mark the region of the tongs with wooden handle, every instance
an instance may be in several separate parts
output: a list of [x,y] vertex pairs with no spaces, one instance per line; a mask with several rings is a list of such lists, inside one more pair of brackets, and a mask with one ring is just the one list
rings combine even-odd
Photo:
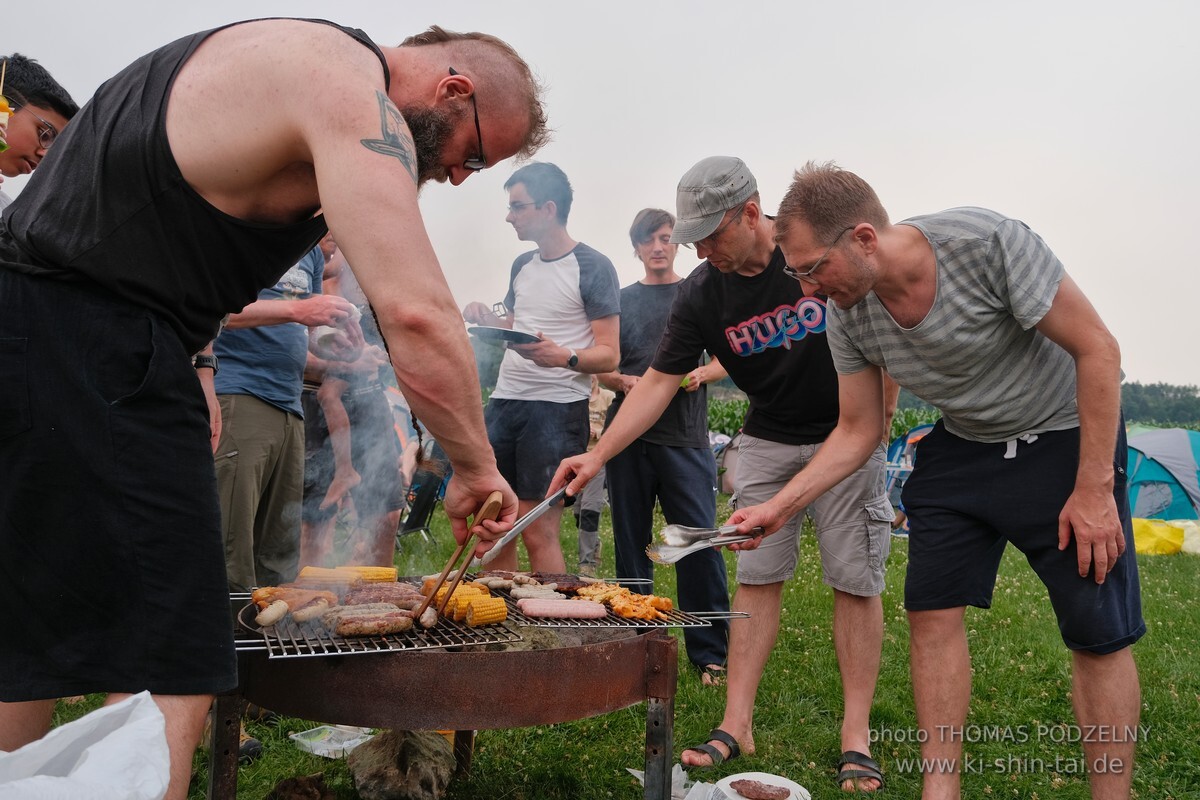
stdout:
[[[467,556],[458,567],[455,576],[438,611],[439,617],[443,612],[449,597],[457,587],[466,571],[466,566],[475,547],[475,536],[470,532],[464,542],[457,546],[426,598],[414,613],[414,618],[418,618],[429,607],[440,588],[445,584],[447,576],[465,552]],[[472,522],[472,527],[485,519],[496,520],[502,507],[503,498],[501,492],[493,491],[476,513]]]

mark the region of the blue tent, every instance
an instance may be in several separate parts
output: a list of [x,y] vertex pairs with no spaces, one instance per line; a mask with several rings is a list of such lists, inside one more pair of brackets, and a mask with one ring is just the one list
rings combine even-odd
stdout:
[[1146,519],[1200,519],[1200,432],[1177,428],[1164,429],[1138,429],[1130,432],[1128,440],[1128,467],[1130,503],[1134,517]]

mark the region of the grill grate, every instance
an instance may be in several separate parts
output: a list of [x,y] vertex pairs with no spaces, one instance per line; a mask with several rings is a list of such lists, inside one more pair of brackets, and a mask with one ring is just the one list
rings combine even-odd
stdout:
[[528,617],[520,612],[515,600],[506,592],[501,591],[509,611],[509,619],[521,625],[538,627],[599,628],[664,628],[709,627],[713,618],[729,619],[730,615],[715,615],[684,612],[677,609],[664,612],[668,620],[646,620],[621,617],[608,608],[606,618],[582,619]]
[[405,651],[517,642],[521,640],[521,635],[500,624],[477,627],[470,627],[447,618],[440,619],[435,627],[428,629],[413,628],[403,633],[378,636],[342,637],[331,634],[318,620],[298,624],[289,617],[273,626],[261,629],[253,621],[259,610],[253,602],[238,612],[238,623],[253,636],[235,638],[239,650],[266,650],[269,658],[289,658]]

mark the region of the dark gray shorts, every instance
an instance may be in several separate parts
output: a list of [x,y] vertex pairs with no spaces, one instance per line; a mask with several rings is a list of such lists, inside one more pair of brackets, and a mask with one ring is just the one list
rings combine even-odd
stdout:
[[546,494],[553,476],[562,459],[585,452],[589,435],[588,403],[586,399],[568,403],[506,399],[491,399],[485,413],[488,437],[495,453],[499,470],[521,500],[542,499]]

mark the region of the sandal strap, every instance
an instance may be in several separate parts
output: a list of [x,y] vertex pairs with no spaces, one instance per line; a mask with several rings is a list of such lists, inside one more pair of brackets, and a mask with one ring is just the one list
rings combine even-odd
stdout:
[[714,740],[726,745],[730,751],[729,759],[740,755],[740,747],[735,738],[720,728],[715,728],[708,734],[708,740]]
[[[865,754],[857,751],[847,751],[842,754],[839,764],[839,773],[836,780],[839,784],[847,780],[872,779],[879,781],[881,790],[885,784],[881,768],[878,762]],[[852,768],[847,765],[853,765],[861,769]]]
[[704,743],[689,747],[687,749],[703,753],[709,756],[712,762],[711,766],[716,766],[724,762],[726,758],[718,749],[709,743]]

